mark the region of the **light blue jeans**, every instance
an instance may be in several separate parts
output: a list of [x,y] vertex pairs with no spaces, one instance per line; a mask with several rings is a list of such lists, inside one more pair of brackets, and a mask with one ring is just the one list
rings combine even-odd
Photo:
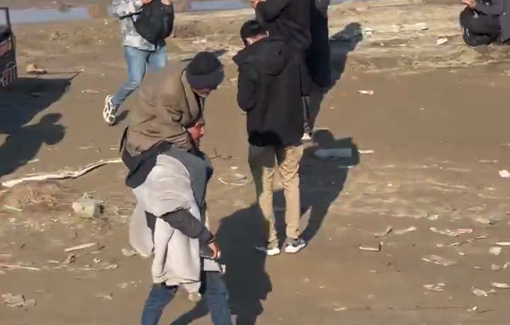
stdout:
[[156,47],[155,51],[147,51],[128,46],[125,46],[125,59],[127,64],[128,78],[126,82],[125,82],[114,96],[112,100],[113,104],[118,107],[123,104],[126,99],[140,86],[145,76],[147,68],[148,67],[150,72],[155,72],[165,67],[166,63],[166,46],[160,46]]

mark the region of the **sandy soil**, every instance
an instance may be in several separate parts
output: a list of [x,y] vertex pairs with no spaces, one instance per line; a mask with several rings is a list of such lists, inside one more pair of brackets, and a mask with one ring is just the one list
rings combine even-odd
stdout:
[[[309,144],[302,162],[303,229],[310,240],[309,247],[298,255],[268,258],[255,254],[250,246],[259,234],[261,221],[254,208],[253,185],[235,186],[221,183],[239,173],[249,177],[244,117],[235,104],[236,72],[229,59],[240,48],[236,30],[242,21],[251,15],[251,11],[179,16],[175,37],[169,40],[169,58],[176,61],[204,49],[221,51],[228,75],[222,87],[208,98],[206,115],[209,131],[202,145],[213,158],[216,173],[208,195],[211,216],[225,255],[232,307],[239,325],[262,324],[464,324],[507,324],[510,291],[490,288],[493,282],[508,283],[510,252],[504,246],[500,255],[489,254],[490,247],[501,241],[509,241],[510,184],[497,173],[510,165],[508,126],[510,112],[505,108],[509,66],[507,47],[470,49],[462,45],[456,20],[460,7],[392,1],[378,3],[348,4],[331,8],[332,53],[337,82],[324,100],[318,120],[318,143]],[[27,299],[37,299],[37,306],[19,310],[0,304],[0,324],[137,324],[150,285],[148,260],[123,256],[121,249],[127,247],[127,223],[134,199],[123,183],[126,171],[122,165],[108,165],[76,180],[23,186],[1,193],[0,230],[0,293],[24,294]],[[2,181],[37,172],[53,172],[64,168],[75,169],[101,159],[118,157],[117,146],[126,121],[115,127],[107,127],[100,116],[105,95],[114,92],[126,76],[118,28],[115,20],[99,19],[86,22],[17,26],[21,80],[11,89],[0,92],[0,156]],[[360,155],[359,161],[335,161],[315,159],[312,152],[322,146],[351,146],[375,152]],[[71,203],[85,193],[104,202],[103,218],[96,220],[81,219],[71,213]],[[164,324],[194,307],[182,293],[166,311]],[[23,69],[32,62],[51,72],[37,79],[24,74]],[[69,264],[64,248],[90,242],[98,243],[97,247],[76,252]],[[426,261],[434,254],[456,263],[447,267]],[[472,233],[449,237],[436,231],[468,228]],[[359,245],[375,245],[383,241],[381,252],[361,252]],[[284,208],[283,195],[278,188],[275,205],[279,218]],[[441,293],[429,290],[423,285],[445,283]],[[27,266],[39,270],[11,269],[5,265]],[[389,227],[394,231],[379,239],[375,236]],[[126,113],[136,102],[135,96],[126,103]],[[473,288],[485,291],[488,297],[474,295]],[[210,324],[209,317],[201,317],[196,324]],[[439,37],[448,37],[447,44],[436,45]],[[358,90],[373,90],[373,95],[361,95]],[[17,207],[21,212],[4,207]]]

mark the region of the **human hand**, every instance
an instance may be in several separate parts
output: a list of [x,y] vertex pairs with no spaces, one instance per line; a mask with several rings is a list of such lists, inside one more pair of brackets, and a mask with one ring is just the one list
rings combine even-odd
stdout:
[[265,1],[263,0],[251,0],[251,5],[253,9],[256,9],[258,4],[261,2]]
[[146,5],[152,2],[152,0],[142,0],[142,4],[145,5]]
[[462,4],[463,3],[468,6],[468,7],[472,9],[476,7],[476,0],[462,0]]
[[211,259],[215,260],[218,259],[221,255],[221,251],[216,241],[214,241],[210,243],[209,242],[208,246],[212,251],[213,255],[212,253]]
[[173,3],[169,0],[161,0],[162,4],[163,4],[168,6],[172,4]]

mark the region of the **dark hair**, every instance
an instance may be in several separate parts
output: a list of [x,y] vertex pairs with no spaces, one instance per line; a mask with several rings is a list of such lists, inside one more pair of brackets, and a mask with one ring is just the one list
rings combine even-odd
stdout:
[[246,43],[246,39],[254,37],[260,35],[264,34],[268,31],[267,30],[263,25],[256,20],[247,20],[242,26],[240,30],[240,35],[242,40]]

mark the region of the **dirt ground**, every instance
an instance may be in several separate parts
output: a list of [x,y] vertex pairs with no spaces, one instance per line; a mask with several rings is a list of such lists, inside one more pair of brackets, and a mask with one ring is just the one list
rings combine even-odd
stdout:
[[[505,109],[510,67],[507,47],[466,48],[460,40],[457,16],[462,7],[399,1],[336,5],[330,11],[333,68],[338,81],[323,101],[318,120],[317,142],[307,145],[301,168],[302,226],[310,245],[298,255],[267,258],[254,252],[251,246],[261,233],[261,220],[255,208],[254,184],[232,184],[239,174],[249,177],[244,117],[235,102],[236,71],[229,58],[239,50],[238,25],[252,14],[249,10],[201,15],[183,14],[178,17],[175,37],[168,41],[169,62],[185,58],[202,49],[219,50],[228,72],[224,84],[206,100],[207,133],[202,146],[214,158],[215,174],[208,192],[209,211],[224,253],[232,308],[239,325],[268,324],[417,324],[452,325],[505,324],[509,316],[510,289],[490,287],[494,283],[510,283],[510,249],[504,246],[498,256],[488,251],[499,242],[509,242],[510,182],[497,173],[510,167],[510,139],[508,133],[509,110]],[[0,294],[23,294],[27,300],[36,299],[37,305],[16,309],[0,303],[0,324],[78,325],[137,324],[150,284],[150,260],[124,256],[121,250],[128,247],[127,224],[134,198],[124,184],[126,169],[120,164],[109,164],[75,180],[22,185],[0,192]],[[119,138],[128,120],[109,128],[100,117],[105,96],[116,91],[126,75],[117,21],[109,19],[98,19],[89,21],[15,26],[21,80],[10,89],[0,92],[0,178],[2,182],[36,172],[54,172],[64,169],[74,170],[102,159],[117,158]],[[104,202],[103,217],[92,221],[73,215],[71,204],[85,193]],[[348,146],[369,151],[350,161],[319,159],[312,154],[317,148]],[[182,292],[166,311],[163,325],[194,307]],[[50,72],[38,78],[26,75],[24,69],[31,62]],[[275,204],[278,218],[282,217],[285,202],[279,187]],[[63,249],[90,242],[98,245],[69,254]],[[381,252],[361,251],[358,246],[376,246],[382,241]],[[175,324],[185,324],[204,313],[199,312]],[[134,95],[125,106],[127,112],[137,102]],[[200,317],[195,324],[210,324],[209,317]],[[373,95],[360,95],[359,90],[373,90]],[[441,36],[449,39],[446,44],[436,45]]]

